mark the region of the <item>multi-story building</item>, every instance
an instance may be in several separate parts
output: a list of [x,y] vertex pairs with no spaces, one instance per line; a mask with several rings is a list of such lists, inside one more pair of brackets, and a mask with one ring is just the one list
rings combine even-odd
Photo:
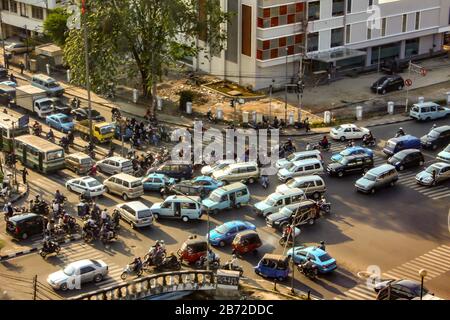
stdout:
[[[223,9],[234,14],[227,28],[228,37],[226,49],[210,58],[200,54],[192,60],[195,69],[204,71],[238,83],[242,85],[250,85],[255,89],[266,88],[273,84],[282,86],[287,82],[297,82],[301,57],[307,73],[317,73],[334,74],[345,70],[371,68],[387,60],[409,60],[439,52],[447,41],[446,35],[450,28],[449,14],[450,0],[284,0],[221,0]],[[200,46],[204,43],[199,39]]]

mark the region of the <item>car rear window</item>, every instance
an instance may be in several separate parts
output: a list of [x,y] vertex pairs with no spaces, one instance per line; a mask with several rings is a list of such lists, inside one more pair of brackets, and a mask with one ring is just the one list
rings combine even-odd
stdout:
[[318,257],[321,262],[324,262],[332,259],[331,256],[330,256],[326,253]]
[[130,161],[125,161],[122,163],[122,167],[128,167],[132,166],[132,162]]
[[92,259],[88,260],[93,264],[98,267],[101,267],[101,264],[97,261]]
[[140,187],[142,185],[142,181],[134,181],[136,182],[132,182],[131,185],[132,188]]
[[138,211],[138,217],[139,219],[146,218],[150,217],[152,214],[150,210],[145,210],[141,211]]
[[80,163],[83,165],[89,165],[91,162],[92,161],[88,158],[83,158],[85,159],[81,159]]

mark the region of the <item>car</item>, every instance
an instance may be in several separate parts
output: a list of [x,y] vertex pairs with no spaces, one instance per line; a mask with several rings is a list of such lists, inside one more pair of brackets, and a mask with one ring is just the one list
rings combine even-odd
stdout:
[[47,283],[55,290],[65,291],[69,289],[81,289],[81,284],[92,282],[98,283],[102,281],[108,274],[109,269],[107,264],[102,260],[84,259],[82,260],[76,261],[69,264],[61,270],[50,274],[47,278]]
[[222,181],[220,181],[216,180],[209,176],[198,176],[191,180],[192,184],[198,186],[202,186],[204,190],[205,190],[209,193],[214,190],[224,185]]
[[410,168],[424,165],[424,157],[420,150],[416,149],[406,149],[401,151],[394,154],[393,156],[389,158],[387,162],[392,165],[395,166],[398,171],[402,171],[406,169],[406,168]]
[[370,130],[366,128],[362,127],[359,127],[353,124],[344,124],[339,126],[335,127],[330,131],[330,135],[333,139],[342,141],[356,139],[362,139],[367,135],[369,134]]
[[95,161],[87,155],[84,153],[81,152],[77,153],[65,154],[65,167],[68,169],[73,171],[79,175],[87,174],[91,169],[95,163]]
[[337,268],[336,260],[330,256],[327,252],[315,246],[308,246],[310,247],[302,246],[298,246],[288,250],[286,255],[292,258],[295,264],[301,264],[307,261],[308,258],[311,258],[312,262],[317,265],[319,272],[324,274],[331,272]]
[[20,42],[15,42],[5,46],[5,51],[8,52],[16,54],[25,53],[30,51],[33,49],[32,47]]
[[[249,222],[245,221],[238,220],[234,220],[225,223],[215,228],[209,232],[209,240],[211,245],[223,247],[227,244],[229,244],[233,241],[235,236],[240,232],[248,230],[256,230],[256,226]],[[208,238],[208,233],[205,237]]]
[[374,290],[377,294],[377,300],[393,300],[402,299],[411,300],[417,297],[420,297],[422,291],[422,296],[432,295],[427,288],[423,287],[420,282],[406,279],[394,280],[388,280],[379,282],[374,286]]
[[224,160],[220,160],[215,163],[215,164],[203,166],[201,170],[201,174],[204,175],[210,175],[215,171],[223,169],[230,164],[236,163],[235,162],[235,160],[230,159],[226,159]]
[[231,164],[224,168],[213,172],[212,176],[214,179],[222,181],[225,185],[234,182],[240,182],[244,181],[246,183],[252,184],[259,179],[260,175],[260,170],[256,162],[240,162],[238,163]]
[[194,196],[198,196],[202,199],[206,197],[208,193],[204,188],[203,186],[199,185],[194,185],[191,180],[185,180],[172,185],[167,186],[160,192],[162,193],[164,197],[171,195],[179,195]]
[[384,76],[380,78],[372,84],[370,88],[371,88],[372,92],[379,94],[383,94],[383,95],[391,91],[399,90],[399,91],[403,89],[405,85],[404,79],[401,76],[397,75],[391,75],[387,76]]
[[145,191],[156,191],[160,192],[164,187],[169,186],[175,184],[175,179],[167,176],[163,174],[151,173],[149,175],[145,176],[142,180],[143,185]]
[[[80,107],[82,108],[73,109],[71,113],[74,118],[76,121],[80,121],[88,119],[89,111],[90,110],[86,107]],[[106,118],[102,116],[99,112],[93,109],[91,111],[91,117],[93,121],[100,122],[105,122]]]
[[71,118],[65,114],[59,113],[55,114],[53,114],[46,117],[46,124],[53,128],[54,128],[65,133],[66,133],[73,130],[74,124]]
[[8,74],[8,69],[6,69],[2,67],[0,67],[0,79],[9,79]]
[[[450,179],[450,163],[439,162],[431,165],[423,171],[417,174],[415,178],[417,183],[422,185],[429,186],[433,186],[443,181]],[[435,172],[435,179],[433,179],[433,172]]]
[[425,102],[414,104],[411,109],[409,115],[412,118],[417,120],[428,121],[443,118],[450,116],[450,108],[441,106],[439,104],[429,101],[431,102]]
[[374,165],[373,157],[366,154],[356,154],[358,155],[346,156],[342,157],[338,162],[333,162],[327,165],[327,173],[331,176],[335,176],[342,177],[346,174],[353,173],[358,173],[363,172],[365,173],[373,167]]
[[445,149],[438,153],[437,157],[437,161],[438,160],[445,162],[450,163],[450,143]]
[[153,215],[150,208],[141,202],[139,201],[133,201],[117,205],[116,208],[119,214],[122,219],[130,224],[132,228],[136,228],[147,227],[153,225],[153,219],[154,221]]
[[104,185],[94,178],[89,176],[78,178],[68,180],[65,185],[68,190],[78,193],[83,193],[87,192],[89,197],[94,197],[99,196],[105,193],[105,189]]
[[397,171],[394,166],[388,164],[384,164],[371,169],[367,172],[362,178],[358,179],[355,183],[356,190],[360,192],[375,194],[376,190],[384,187],[389,186],[393,187],[398,180],[399,176]]
[[162,164],[156,168],[149,169],[151,173],[163,174],[169,177],[173,178],[178,181],[184,179],[192,179],[193,169],[192,165],[188,162],[171,161],[167,161]]
[[429,148],[435,151],[438,147],[447,145],[450,141],[450,125],[447,125],[443,126],[437,127],[431,130],[428,134],[423,136],[420,138],[420,142],[423,148]]
[[12,81],[2,81],[1,83],[0,81],[0,85],[6,85],[10,87],[14,87],[13,88],[17,87],[17,83]]
[[276,188],[275,192],[279,193],[283,193],[290,189],[295,188],[299,188],[304,191],[306,196],[315,199],[319,199],[326,191],[326,186],[324,181],[321,176],[315,175],[309,175],[311,176],[296,177],[285,184],[281,184]]
[[131,160],[118,156],[114,156],[101,160],[97,161],[96,166],[97,164],[98,169],[100,172],[114,175],[122,172],[125,173],[131,173],[133,172],[133,168]]
[[34,235],[41,235],[46,225],[45,218],[41,215],[33,213],[25,213],[23,214],[17,214],[7,220],[6,227],[6,232],[15,238],[25,240]]
[[295,152],[289,155],[288,157],[280,159],[276,162],[275,167],[278,169],[286,168],[287,167],[293,162],[306,159],[315,158],[321,160],[323,163],[323,158],[319,150],[311,150],[307,151]]
[[302,160],[291,163],[291,165],[285,168],[279,169],[277,176],[280,181],[284,183],[288,182],[291,179],[298,176],[305,176],[309,175],[322,174],[324,169],[321,160],[315,159],[305,159],[307,160]]
[[56,97],[49,97],[48,99],[50,100],[52,105],[53,105],[53,109],[55,113],[60,113],[64,114],[68,116],[71,116],[71,112],[72,110],[71,106],[63,102],[60,98]]
[[200,219],[203,214],[203,211],[201,207],[201,198],[196,196],[188,196],[171,195],[166,198],[163,202],[155,203],[150,208],[155,219],[162,218],[169,218],[180,219],[185,222],[192,220],[196,220]]
[[338,162],[344,157],[349,156],[353,156],[363,154],[365,154],[372,158],[373,158],[373,152],[371,149],[362,147],[360,146],[353,146],[355,147],[350,147],[345,149],[339,153],[335,154],[332,155],[331,160],[334,162]]
[[383,153],[389,157],[403,150],[408,149],[420,149],[421,147],[421,140],[418,138],[414,136],[410,135],[406,135],[398,137],[387,140],[383,149]]

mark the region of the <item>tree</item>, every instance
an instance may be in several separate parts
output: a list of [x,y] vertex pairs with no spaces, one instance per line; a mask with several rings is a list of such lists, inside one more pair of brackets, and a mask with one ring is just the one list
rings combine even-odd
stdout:
[[45,20],[43,26],[44,34],[50,37],[54,43],[59,44],[57,45],[63,46],[65,42],[68,29],[66,24],[67,24],[68,15],[64,8],[56,8],[52,10]]
[[[117,74],[117,67],[123,65],[124,61],[132,61],[139,73],[142,81],[142,88],[144,95],[152,97],[152,110],[156,104],[156,85],[160,81],[165,69],[175,65],[182,57],[195,55],[203,49],[196,45],[196,37],[206,34],[205,41],[209,56],[213,53],[223,50],[223,44],[226,39],[224,30],[221,26],[229,20],[229,14],[222,12],[219,0],[114,0],[110,1],[90,0],[86,18],[89,29],[89,43],[90,61],[95,62],[90,76],[95,86],[102,87],[113,80]],[[80,30],[69,31],[65,51],[66,59],[74,74],[76,81],[82,82],[84,66],[82,51],[84,47]]]

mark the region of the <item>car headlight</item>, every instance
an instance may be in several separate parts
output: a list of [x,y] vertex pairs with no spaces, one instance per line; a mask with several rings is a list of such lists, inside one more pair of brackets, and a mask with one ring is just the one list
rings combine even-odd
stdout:
[[279,221],[275,221],[274,224],[278,225],[279,223]]

